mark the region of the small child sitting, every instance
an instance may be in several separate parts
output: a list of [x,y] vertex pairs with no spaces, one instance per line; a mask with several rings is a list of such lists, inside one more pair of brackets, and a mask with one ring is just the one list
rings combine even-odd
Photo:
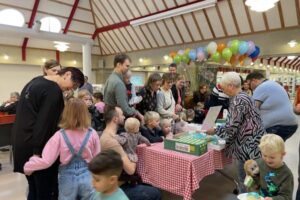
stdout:
[[153,111],[149,111],[145,114],[144,118],[146,126],[142,127],[141,130],[141,134],[148,139],[151,143],[162,142],[163,140],[163,135],[161,130],[159,129],[160,117],[158,113]]
[[103,101],[103,94],[100,92],[95,92],[93,95],[95,106],[99,113],[104,113],[105,103]]
[[187,111],[186,109],[186,118],[188,123],[194,123],[195,113],[196,112],[192,109],[188,109]]
[[171,139],[173,138],[173,134],[171,128],[172,130],[171,125],[171,121],[168,119],[162,119],[160,122],[160,126],[163,134],[166,139]]
[[174,133],[176,134],[181,133],[183,133],[185,130],[185,128],[188,123],[185,121],[187,121],[187,117],[185,112],[183,111],[178,114],[179,118],[175,123]]
[[265,197],[265,200],[282,199],[288,200],[292,200],[293,190],[293,175],[291,171],[288,167],[283,161],[283,158],[286,153],[285,150],[285,145],[283,140],[280,136],[273,134],[265,134],[261,139],[259,147],[262,154],[262,158],[257,161],[260,171],[260,191],[261,195]]
[[96,191],[90,200],[107,200],[111,199],[122,200],[129,200],[125,193],[119,188],[118,183],[118,179],[122,171],[123,167],[123,163],[120,155],[112,149],[107,150],[103,151],[99,154],[89,163],[88,167],[92,175],[92,184]]
[[125,122],[124,129],[125,127],[126,132],[123,132],[118,135],[116,135],[116,138],[118,141],[122,146],[124,150],[127,154],[130,161],[131,160],[133,162],[137,162],[138,160],[138,158],[136,152],[136,148],[138,144],[146,143],[148,147],[149,146],[151,145],[148,139],[141,135],[141,134],[139,131],[140,123],[138,119],[134,118],[128,118]]

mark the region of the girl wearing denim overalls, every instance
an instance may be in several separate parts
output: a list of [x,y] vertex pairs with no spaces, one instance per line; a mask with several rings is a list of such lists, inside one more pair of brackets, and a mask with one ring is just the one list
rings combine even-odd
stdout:
[[90,127],[91,119],[85,104],[82,100],[76,99],[70,99],[67,103],[64,109],[60,125],[61,130],[57,131],[52,138],[51,137],[44,148],[41,156],[34,155],[30,159],[24,166],[24,171],[26,175],[31,175],[35,171],[45,169],[51,166],[60,155],[60,162],[58,182],[59,184],[59,200],[88,200],[91,198],[94,191],[91,184],[91,176],[86,165],[100,152],[100,145],[99,138],[96,131]]

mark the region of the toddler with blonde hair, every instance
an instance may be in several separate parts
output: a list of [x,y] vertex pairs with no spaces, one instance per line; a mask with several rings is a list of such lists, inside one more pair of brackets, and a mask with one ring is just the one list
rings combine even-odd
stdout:
[[126,132],[123,132],[119,134],[121,135],[116,135],[116,138],[118,141],[122,146],[124,150],[127,154],[130,161],[131,160],[133,162],[137,162],[138,160],[138,158],[136,152],[136,148],[138,144],[140,144],[144,143],[148,146],[150,146],[151,145],[148,139],[141,135],[141,134],[139,131],[140,123],[138,119],[131,117],[132,118],[128,118],[125,122],[124,129],[125,127]]
[[163,134],[166,139],[171,139],[173,138],[172,127],[171,121],[168,119],[162,119],[160,122],[160,126]]
[[156,112],[153,111],[149,111],[145,113],[144,118],[145,122],[145,126],[141,128],[141,134],[148,139],[151,143],[162,142],[163,140],[163,134],[159,126],[160,120],[160,115]]
[[274,200],[279,199],[292,200],[293,188],[293,176],[291,171],[288,167],[283,161],[283,157],[286,155],[285,149],[285,145],[283,140],[280,136],[273,134],[265,134],[261,139],[259,147],[261,151],[262,155],[262,159],[259,159],[257,162],[259,166],[260,174],[260,192],[263,197],[265,197],[265,200]]

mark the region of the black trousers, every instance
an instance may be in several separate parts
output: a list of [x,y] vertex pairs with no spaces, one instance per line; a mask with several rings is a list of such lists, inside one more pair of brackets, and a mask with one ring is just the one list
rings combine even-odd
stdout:
[[28,195],[27,200],[57,200],[58,198],[58,161],[56,161],[52,166],[44,170],[36,171],[31,175],[30,176],[26,176],[28,183],[29,187],[29,191]]
[[[298,170],[298,187],[296,195],[296,200],[300,200],[300,158],[299,156]],[[300,154],[300,143],[299,146],[299,152],[297,153],[299,153],[298,157]]]

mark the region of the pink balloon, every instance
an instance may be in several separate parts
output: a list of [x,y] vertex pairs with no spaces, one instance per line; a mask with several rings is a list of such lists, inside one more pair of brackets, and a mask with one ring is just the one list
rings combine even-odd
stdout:
[[248,43],[248,48],[247,55],[251,55],[255,50],[255,46],[254,42],[250,41],[246,42]]
[[184,55],[184,50],[180,50],[176,53],[179,55]]
[[197,53],[197,58],[199,62],[200,60],[200,62],[204,60],[205,59],[205,55],[204,52],[200,51]]

